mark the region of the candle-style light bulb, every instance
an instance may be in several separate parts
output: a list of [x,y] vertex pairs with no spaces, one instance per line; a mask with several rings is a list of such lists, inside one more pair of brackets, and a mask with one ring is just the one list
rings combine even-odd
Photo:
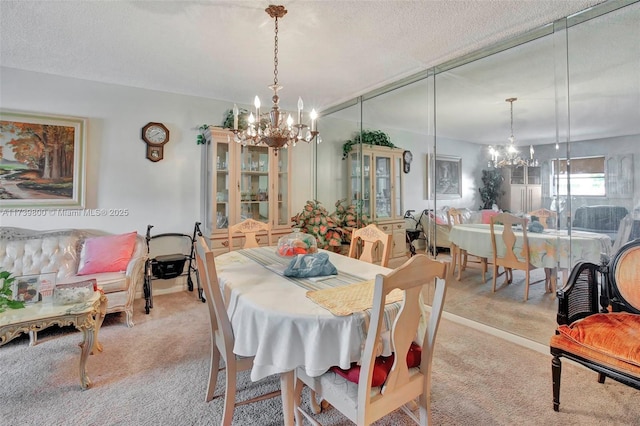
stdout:
[[238,118],[239,112],[238,108],[236,104],[234,104],[233,111],[234,120],[233,129],[236,130],[238,129]]
[[255,118],[253,114],[254,113],[250,113],[250,116],[248,117],[248,121],[251,126],[255,121]]
[[316,124],[317,114],[315,110],[316,109],[312,109],[310,113],[311,125],[311,131],[316,131]]
[[298,111],[298,119],[297,124],[301,124],[302,122],[302,116],[303,106],[303,102],[301,97],[299,97],[297,105]]
[[288,127],[290,130],[292,126],[294,121],[293,120],[293,119],[289,113],[286,123],[287,122]]
[[254,103],[254,105],[256,109],[256,120],[258,121],[258,125],[260,122],[260,107],[261,105],[260,100],[258,96],[255,96]]
[[530,145],[530,159],[533,160],[534,154],[534,149],[532,145]]

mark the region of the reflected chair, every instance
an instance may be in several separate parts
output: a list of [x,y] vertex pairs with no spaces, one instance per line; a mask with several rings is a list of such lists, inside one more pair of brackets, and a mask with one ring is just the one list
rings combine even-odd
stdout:
[[557,228],[557,212],[543,208],[542,208],[529,212],[528,215],[537,217],[540,223],[544,229],[553,228]]
[[600,265],[586,262],[578,263],[573,269],[566,285],[558,293],[557,330],[550,340],[550,351],[552,355],[553,409],[559,412],[561,376],[562,371],[561,358],[565,358],[582,365],[598,373],[598,383],[604,383],[606,377],[640,390],[640,306],[640,270],[637,266],[640,262],[640,240],[634,240],[622,246],[610,262]]
[[[295,389],[296,424],[302,425],[302,415],[317,425],[315,419],[300,406],[302,390],[304,383],[358,426],[368,425],[401,407],[415,421],[422,425],[431,424],[430,399],[433,352],[446,292],[447,263],[430,259],[425,255],[420,254],[410,258],[407,262],[387,275],[378,274],[375,280],[373,302],[368,330],[359,370],[358,383],[346,380],[333,369],[318,377],[309,377],[302,366],[296,370],[297,381]],[[406,354],[395,358],[401,362],[387,361],[391,367],[381,385],[373,386],[374,370],[379,368],[376,355],[376,349],[382,337],[386,296],[395,289],[404,293],[404,299],[389,333],[390,345],[395,354]],[[432,290],[435,281],[435,290],[430,314],[425,314],[421,293]],[[419,360],[419,366],[408,368],[410,350],[417,341],[421,346],[421,356],[411,361],[411,365]],[[405,404],[412,405],[418,398],[419,420]],[[429,315],[427,327],[420,327],[423,317]]]
[[215,265],[214,256],[203,237],[199,236],[196,243],[196,258],[199,274],[201,278],[209,311],[211,330],[211,352],[210,371],[205,402],[211,401],[214,397],[221,357],[225,364],[226,384],[224,395],[225,398],[222,421],[223,426],[231,425],[233,417],[234,407],[278,396],[280,391],[276,391],[255,397],[245,401],[235,402],[237,372],[251,369],[253,365],[253,357],[238,357],[233,353],[234,339],[234,334],[219,285]]
[[[376,258],[375,247],[381,245],[381,257],[380,266],[387,267],[390,256],[392,241],[392,235],[386,233],[381,230],[374,224],[370,224],[365,227],[354,230],[352,234],[348,256],[352,258],[358,258],[363,261],[374,263]],[[361,253],[359,257],[358,256],[359,241],[361,241]]]
[[[452,253],[452,269],[451,273],[455,274],[456,260],[459,255],[459,268],[458,280],[461,280],[461,272],[466,269],[468,257],[469,255],[466,250],[457,248],[455,253]],[[450,229],[454,225],[458,225],[463,223],[463,216],[462,212],[455,208],[449,208],[447,211],[447,215]],[[482,281],[485,282],[486,273],[488,269],[487,258],[473,255],[470,255],[477,257],[478,261],[481,265],[482,275]]]
[[[527,219],[523,218],[507,213],[501,213],[491,218],[490,228],[491,234],[493,257],[493,267],[492,292],[496,292],[496,285],[499,267],[502,266],[505,270],[505,284],[510,284],[513,280],[512,269],[522,270],[526,272],[524,301],[528,300],[530,280],[530,271],[538,268],[530,263],[530,254],[527,233]],[[522,234],[521,248],[517,254],[516,250],[521,245],[516,243],[518,239],[514,232],[514,226],[520,226]],[[504,226],[499,241],[495,231],[496,224],[501,224]],[[549,274],[545,274],[545,290],[549,291],[550,287],[550,281]],[[498,240],[502,249],[504,246],[504,255],[498,255]]]
[[228,237],[229,251],[233,251],[234,247],[233,242],[234,234],[241,233],[244,235],[245,240],[242,249],[259,247],[259,241],[256,235],[259,232],[266,232],[268,240],[266,245],[269,245],[271,241],[271,228],[269,224],[251,219],[247,219],[239,223],[231,226],[228,228]]

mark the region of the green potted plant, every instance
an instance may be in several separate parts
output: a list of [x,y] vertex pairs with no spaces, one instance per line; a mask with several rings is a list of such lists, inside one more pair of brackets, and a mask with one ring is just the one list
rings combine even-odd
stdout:
[[501,186],[504,179],[502,175],[498,169],[490,169],[488,170],[482,170],[482,180],[483,186],[479,190],[482,202],[480,209],[491,209],[494,204],[498,204],[499,199],[505,192],[501,190]]
[[386,146],[391,148],[395,148],[395,146],[391,141],[389,136],[385,133],[379,130],[363,130],[360,132],[355,133],[352,139],[347,141],[343,145],[343,159],[346,159],[351,151],[354,145],[360,144],[364,144],[382,146]]
[[0,288],[0,312],[4,312],[7,308],[12,309],[17,309],[24,308],[24,302],[18,301],[12,299],[12,284],[15,279],[14,277],[11,277],[11,273],[7,271],[0,271],[0,280],[2,281],[2,285]]

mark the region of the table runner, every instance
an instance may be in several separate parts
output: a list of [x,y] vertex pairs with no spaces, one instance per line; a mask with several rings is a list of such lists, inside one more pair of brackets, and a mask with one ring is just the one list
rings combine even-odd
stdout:
[[[320,290],[311,291],[307,291],[306,296],[316,303],[325,308],[337,316],[343,316],[350,315],[356,312],[368,310],[372,308],[375,279],[352,284],[341,287],[328,288]],[[403,292],[398,289],[394,289],[391,293],[386,296],[385,304],[389,304],[399,302],[403,300]]]
[[237,252],[254,261],[273,272],[277,273],[302,288],[308,290],[318,290],[339,287],[364,281],[364,277],[357,276],[344,271],[338,271],[337,275],[322,277],[299,278],[284,276],[277,266],[288,266],[295,257],[282,257],[276,254],[275,249],[267,247],[256,249],[246,249],[238,250]]

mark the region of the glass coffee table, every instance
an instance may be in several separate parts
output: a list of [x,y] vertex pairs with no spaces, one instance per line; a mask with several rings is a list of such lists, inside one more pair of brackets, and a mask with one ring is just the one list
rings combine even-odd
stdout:
[[100,291],[95,291],[93,295],[85,301],[80,303],[61,305],[39,302],[20,309],[8,309],[0,314],[0,347],[21,334],[44,329],[53,325],[66,326],[72,325],[83,333],[83,339],[80,344],[81,350],[79,369],[82,389],[90,388],[91,382],[86,371],[86,362],[89,355],[95,351],[102,351],[102,347],[98,341],[98,333],[103,321],[107,305],[107,297]]

